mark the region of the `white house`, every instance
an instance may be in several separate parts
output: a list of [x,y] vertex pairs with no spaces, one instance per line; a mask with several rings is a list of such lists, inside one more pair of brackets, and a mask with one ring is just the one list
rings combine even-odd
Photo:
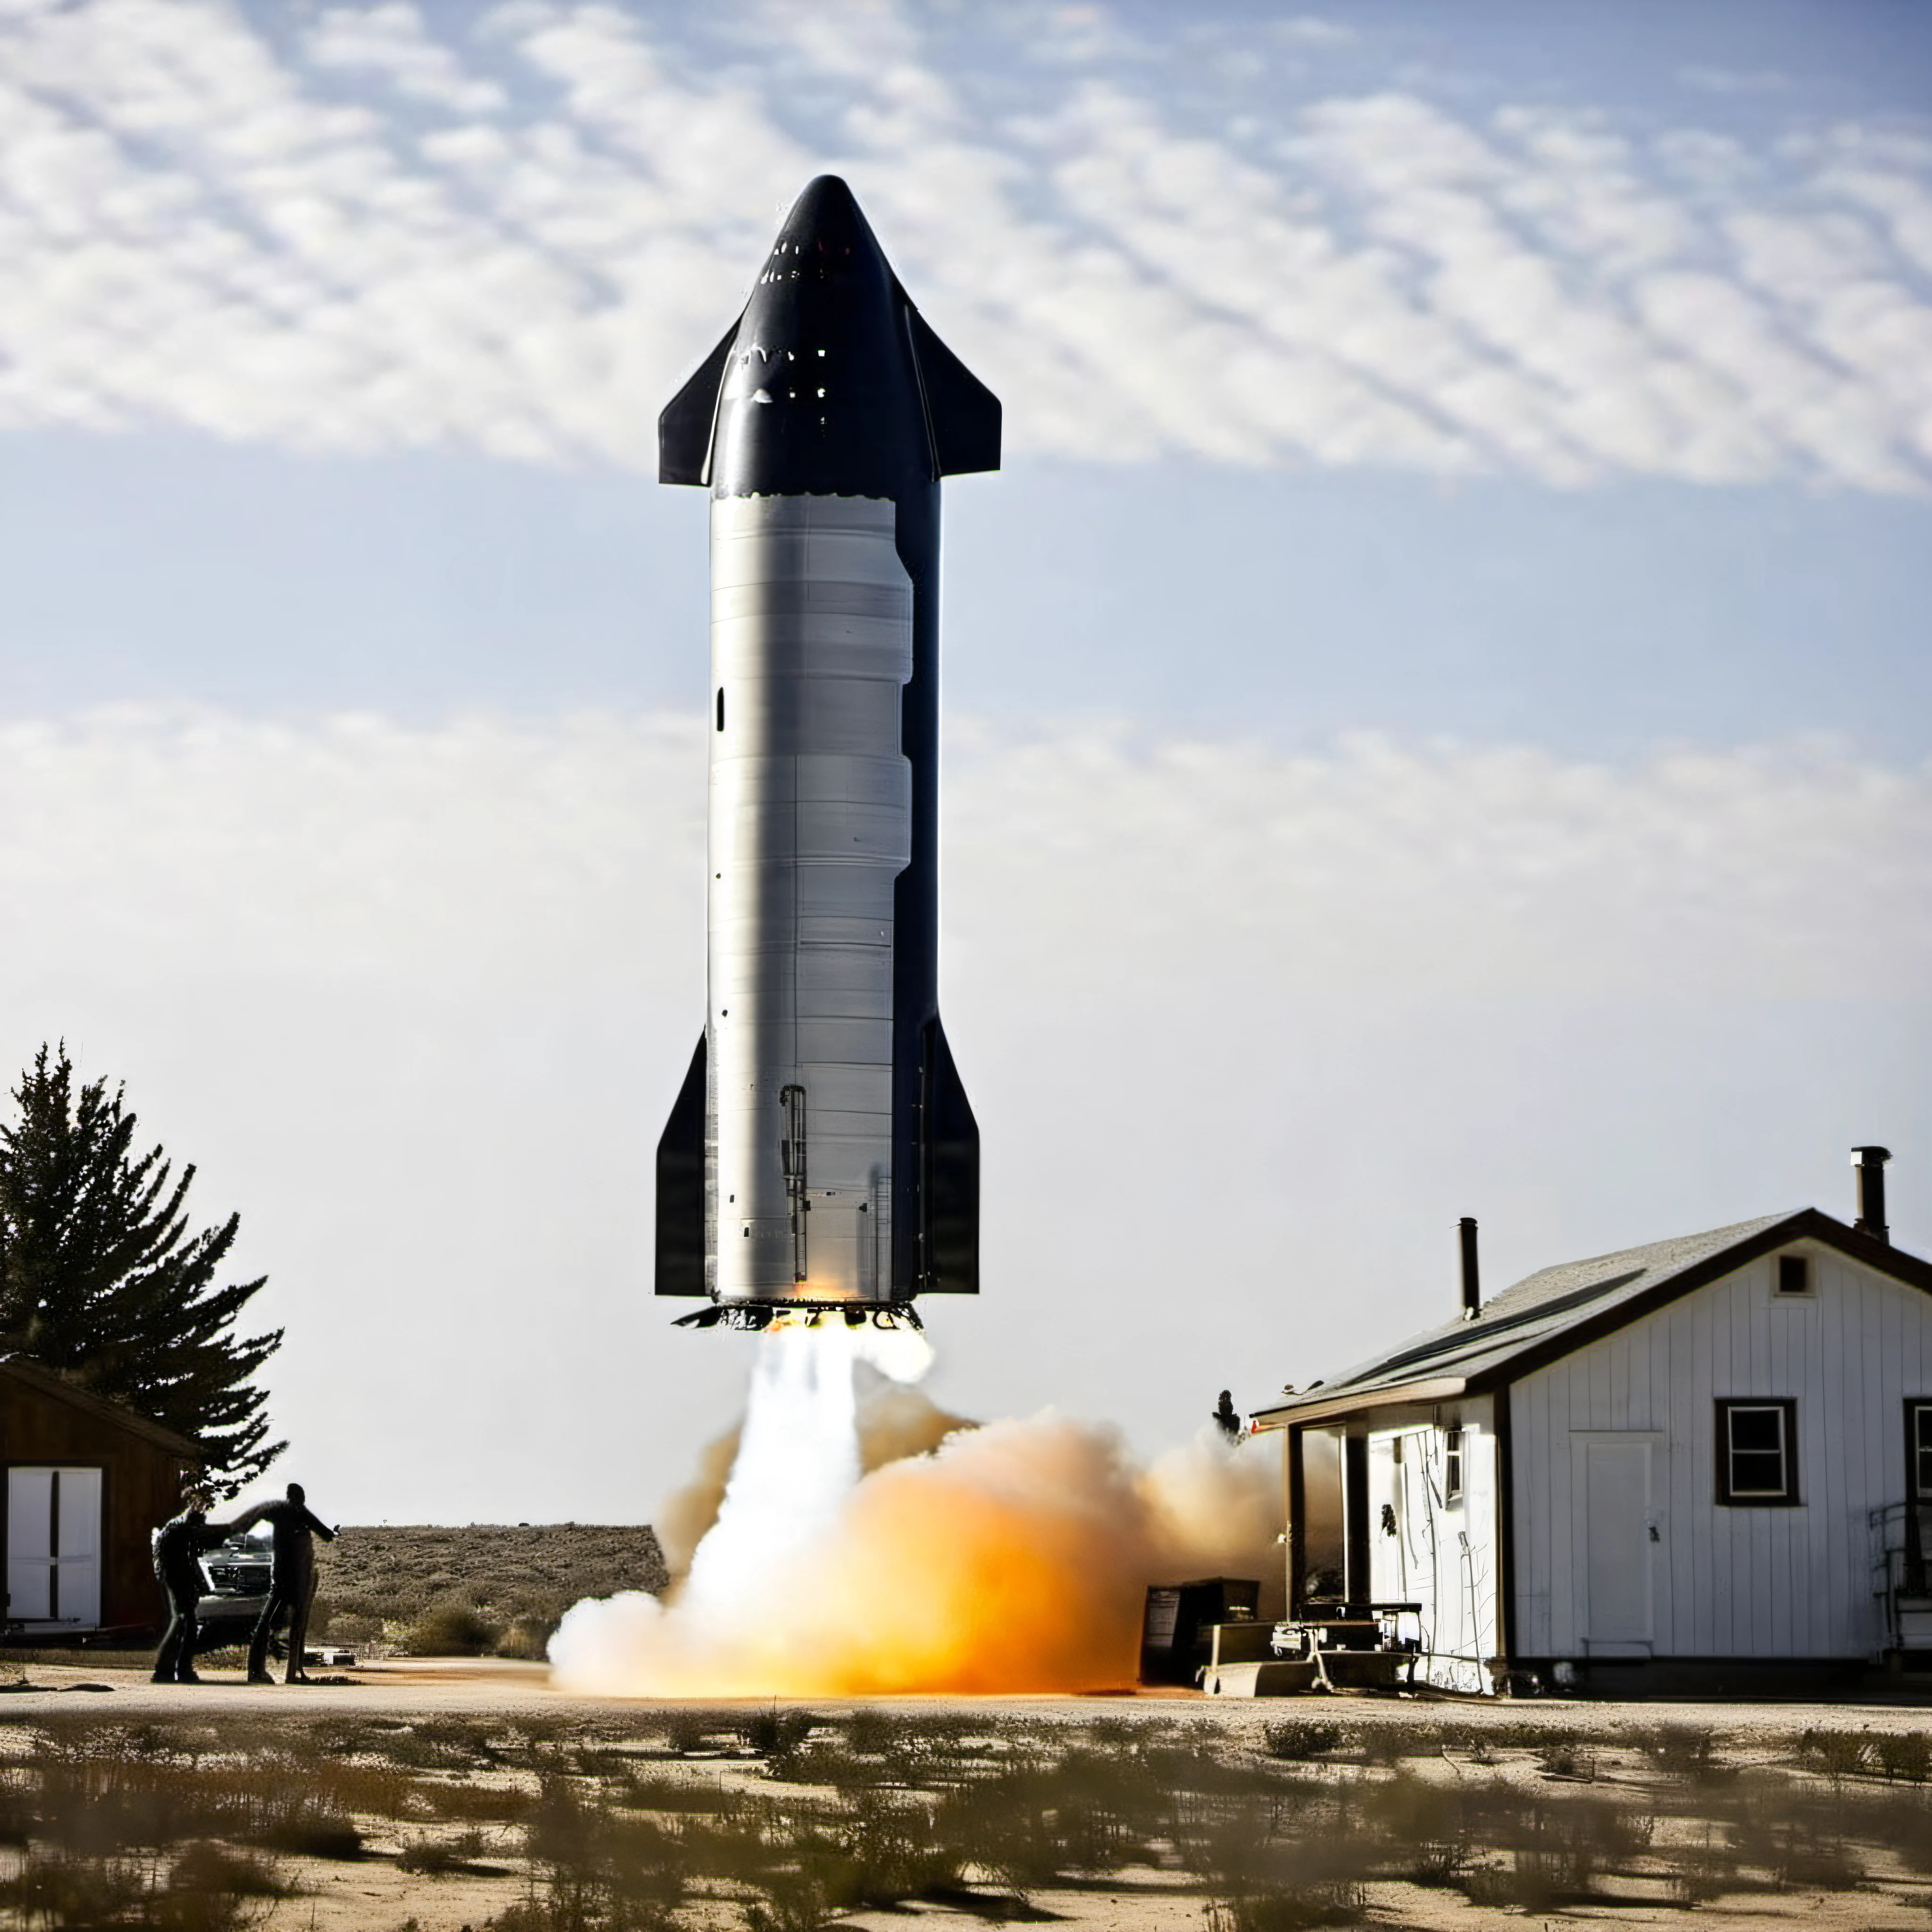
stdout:
[[1341,1604],[1419,1605],[1423,1678],[1444,1687],[1486,1690],[1510,1678],[1641,1684],[1635,1664],[1694,1666],[1718,1678],[1738,1665],[1865,1664],[1932,1647],[1932,1264],[1891,1246],[1883,1221],[1882,1149],[1861,1149],[1861,1218],[1854,1228],[1814,1209],[1774,1216],[1540,1270],[1481,1306],[1474,1288],[1473,1223],[1465,1223],[1465,1316],[1256,1415],[1255,1426],[1285,1435],[1291,1618],[1344,1619]]

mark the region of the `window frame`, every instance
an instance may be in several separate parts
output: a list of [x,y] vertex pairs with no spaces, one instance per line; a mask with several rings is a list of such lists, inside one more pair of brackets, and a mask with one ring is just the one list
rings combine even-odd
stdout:
[[1462,1502],[1466,1492],[1466,1448],[1464,1427],[1460,1421],[1444,1425],[1443,1430],[1443,1500],[1445,1505]]
[[1776,1257],[1776,1279],[1773,1292],[1780,1301],[1816,1298],[1815,1275],[1810,1257],[1801,1253],[1784,1253]]
[[1905,1444],[1906,1454],[1906,1500],[1909,1505],[1932,1504],[1932,1396],[1912,1396],[1904,1400]]
[[1904,1402],[1904,1428],[1906,1456],[1906,1498],[1904,1508],[1906,1586],[1910,1594],[1924,1594],[1928,1586],[1928,1562],[1932,1562],[1932,1538],[1928,1535],[1928,1519],[1932,1519],[1932,1396],[1907,1396]]
[[[1721,1397],[1715,1400],[1716,1503],[1730,1508],[1786,1508],[1801,1506],[1795,1397]],[[1781,1418],[1780,1450],[1784,1482],[1778,1492],[1739,1489],[1733,1459],[1738,1453],[1732,1441],[1731,1417],[1738,1411],[1776,1412]],[[1762,1450],[1744,1451],[1748,1454],[1765,1454]]]

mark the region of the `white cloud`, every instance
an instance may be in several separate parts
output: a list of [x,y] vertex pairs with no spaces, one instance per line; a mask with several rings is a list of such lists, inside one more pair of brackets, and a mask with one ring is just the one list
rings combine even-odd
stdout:
[[1345,993],[1404,1001],[1460,993],[1540,996],[1732,988],[1741,997],[1903,993],[1932,962],[1932,910],[1915,884],[1932,861],[1932,769],[1911,773],[1862,765],[1822,746],[1666,753],[1633,770],[1576,764],[1528,748],[1401,746],[1375,738],[1346,741],[1325,757],[1290,757],[1228,744],[1151,744],[1082,734],[956,760],[950,796],[952,880],[972,896],[966,923],[1046,948],[1076,977],[1094,969],[1096,946],[1127,950],[1154,984],[1271,986],[1280,997]]
[[1354,30],[1338,22],[1316,16],[1303,15],[1269,24],[1264,31],[1279,40],[1307,47],[1330,47],[1353,44],[1359,38]]
[[1721,95],[1778,94],[1789,91],[1792,83],[1789,76],[1773,70],[1741,70],[1705,65],[1688,65],[1676,70],[1676,78],[1680,85],[1696,90]]
[[740,300],[785,198],[826,166],[850,174],[922,306],[1005,400],[1012,448],[1118,460],[1183,452],[1228,462],[1377,464],[1580,483],[1622,474],[1922,490],[1932,411],[1932,148],[1913,136],[1839,125],[1756,146],[1692,126],[1651,132],[1594,111],[1516,102],[1454,110],[1411,88],[1324,96],[1294,61],[1348,30],[1309,16],[1242,45],[1267,112],[1217,113],[1162,76],[1184,40],[1191,71],[1218,71],[1211,18],[1166,45],[1094,7],[934,15],[889,0],[813,9],[752,3],[699,17],[642,0],[519,0],[482,16],[406,4],[324,7],[284,52],[220,0],[86,0],[0,20],[0,236],[10,268],[0,313],[0,425],[182,424],[211,434],[338,450],[464,444],[514,460],[651,463],[656,412]]
[[651,969],[652,928],[673,916],[678,891],[702,891],[701,731],[696,721],[622,721],[591,716],[536,729],[476,719],[424,732],[369,715],[294,724],[134,709],[62,725],[26,723],[0,728],[0,826],[7,828],[0,889],[14,913],[59,901],[70,958],[128,958],[141,974],[190,974],[208,970],[210,925],[222,934],[215,952],[226,969],[266,975],[307,972],[393,986],[494,987],[604,972],[631,982]]
[[1820,185],[1846,200],[1868,209],[1886,224],[1892,246],[1914,268],[1932,274],[1932,188],[1922,176],[1854,164],[1829,167],[1820,178]]
[[400,92],[461,114],[488,114],[507,105],[508,94],[499,82],[466,76],[452,50],[430,37],[418,8],[400,0],[385,0],[375,6],[326,8],[304,35],[304,54],[310,64],[320,68],[368,72],[384,78]]
[[[1016,738],[967,720],[956,730],[945,794],[950,916],[968,930],[1006,932],[1078,982],[1104,950],[1126,946],[1162,986],[1242,980],[1311,992],[1426,992],[1728,987],[1753,994],[1910,992],[1932,978],[1932,908],[1918,885],[1932,866],[1932,772],[1864,764],[1822,742],[1722,752],[1666,751],[1631,769],[1571,763],[1543,751],[1348,739],[1324,755],[1286,754],[1237,743],[1150,740],[1075,725]],[[140,974],[305,971],[418,987],[692,982],[688,958],[666,972],[654,933],[700,919],[704,732],[698,719],[586,713],[545,723],[472,719],[419,728],[370,715],[286,722],[134,707],[66,722],[0,726],[0,912],[14,956],[130,960]]]

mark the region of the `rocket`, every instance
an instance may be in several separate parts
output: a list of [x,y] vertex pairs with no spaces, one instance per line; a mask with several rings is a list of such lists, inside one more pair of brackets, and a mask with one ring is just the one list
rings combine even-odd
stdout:
[[710,490],[711,634],[706,1022],[656,1152],[656,1293],[710,1299],[680,1324],[762,1329],[778,1316],[916,1326],[916,1295],[978,1292],[978,1129],[940,1024],[937,978],[938,615],[940,478],[999,466],[1000,404],[935,334],[904,291],[845,183],[830,175],[812,182],[790,212],[742,313],[659,418],[660,481]]

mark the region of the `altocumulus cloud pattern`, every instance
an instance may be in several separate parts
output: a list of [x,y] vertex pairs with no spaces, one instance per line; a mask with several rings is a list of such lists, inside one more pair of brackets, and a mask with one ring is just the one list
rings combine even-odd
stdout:
[[651,466],[656,410],[704,350],[764,248],[776,206],[824,167],[849,176],[921,306],[1004,398],[1016,449],[1082,458],[1396,466],[1448,475],[1516,474],[1566,485],[1635,474],[1714,483],[1784,479],[1878,491],[1918,490],[1932,472],[1932,142],[1896,131],[1817,124],[1750,142],[1699,124],[1693,88],[1676,126],[1390,77],[1348,26],[1316,18],[1126,28],[1102,8],[504,4],[292,8],[199,0],[0,1],[0,426],[181,427],[233,439],[349,452],[455,446],[514,460]]

